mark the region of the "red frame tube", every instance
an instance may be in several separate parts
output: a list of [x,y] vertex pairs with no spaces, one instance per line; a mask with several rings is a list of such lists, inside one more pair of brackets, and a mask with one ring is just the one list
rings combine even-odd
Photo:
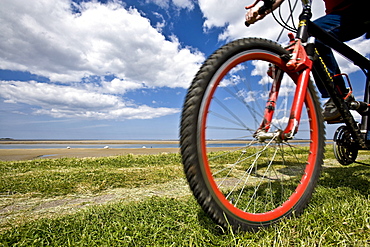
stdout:
[[266,104],[263,121],[260,126],[259,130],[263,130],[264,132],[268,132],[273,116],[276,107],[276,103],[278,98],[278,94],[280,89],[282,77],[283,77],[283,72],[282,74],[280,68],[276,71],[274,67],[273,69],[272,66],[268,72],[272,75],[268,74],[273,78],[273,81],[268,100]]
[[[313,62],[309,59],[305,50],[300,40],[294,40],[291,34],[291,44],[288,49],[291,53],[291,59],[287,63],[287,68],[291,71],[290,75],[296,83],[296,89],[291,109],[290,114],[289,120],[287,126],[280,136],[281,140],[287,139],[291,139],[297,133],[300,120],[302,112],[302,109],[305,98]],[[267,102],[263,121],[260,126],[259,130],[261,131],[268,132],[273,116],[280,88],[281,82],[283,76],[281,75],[276,76],[273,70],[272,77],[274,80],[270,91],[269,98]],[[298,73],[295,79],[294,73]]]
[[283,136],[280,137],[283,139],[288,139],[293,137],[293,135],[297,133],[300,120],[304,101],[305,100],[308,84],[310,77],[311,68],[307,68],[302,72],[298,76],[296,89],[292,106],[289,119],[287,126],[283,132]]

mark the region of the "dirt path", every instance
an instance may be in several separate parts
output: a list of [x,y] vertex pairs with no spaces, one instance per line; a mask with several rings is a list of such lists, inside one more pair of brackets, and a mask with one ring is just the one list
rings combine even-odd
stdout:
[[0,196],[0,231],[6,230],[7,228],[37,219],[48,217],[52,217],[74,213],[90,206],[121,202],[124,203],[129,203],[135,201],[140,201],[155,196],[175,198],[186,196],[191,194],[188,185],[184,179],[179,179],[162,184],[158,184],[136,188],[126,189],[128,188],[121,188],[105,191],[101,193],[93,195],[62,196],[50,198],[40,198],[29,196],[24,196],[20,197],[15,195],[5,196]]
[[[90,206],[101,205],[120,202],[125,204],[131,202],[144,200],[153,196],[157,196],[175,198],[191,195],[191,192],[185,179],[178,179],[162,184],[156,184],[148,186],[144,186],[139,188],[119,188],[105,191],[98,194],[88,194],[61,196],[49,198],[41,198],[30,195],[6,195],[0,196],[0,231],[37,219],[49,217],[54,217],[62,215],[71,214],[84,209]],[[324,168],[339,167],[339,163],[334,159],[324,159]],[[370,156],[361,154],[359,161],[370,158]]]

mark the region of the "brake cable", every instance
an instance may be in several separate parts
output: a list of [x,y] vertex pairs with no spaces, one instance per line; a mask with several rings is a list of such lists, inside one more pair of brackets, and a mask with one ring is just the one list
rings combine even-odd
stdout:
[[[277,16],[273,13],[275,12],[272,12],[273,17],[277,23],[281,26],[282,26],[282,29],[276,40],[278,42],[280,39],[285,29],[291,32],[297,33],[297,29],[294,23],[293,13],[295,10],[298,3],[298,0],[295,1],[294,6],[292,6],[291,0],[288,0],[289,7],[290,13],[286,21],[285,22],[282,16],[281,9],[280,7],[279,10],[279,15],[280,21]],[[291,20],[292,24],[292,28],[289,24],[289,20]]]

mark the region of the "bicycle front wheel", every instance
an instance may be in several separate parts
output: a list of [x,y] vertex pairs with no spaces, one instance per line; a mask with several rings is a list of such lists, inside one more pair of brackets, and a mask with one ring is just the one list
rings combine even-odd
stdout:
[[217,223],[224,227],[232,226],[236,230],[249,230],[271,225],[282,218],[301,213],[310,199],[320,173],[325,143],[323,122],[316,92],[310,81],[307,91],[299,129],[294,140],[282,141],[277,138],[263,140],[254,138],[256,132],[267,120],[263,117],[272,85],[271,68],[280,71],[280,84],[272,120],[267,123],[269,134],[284,129],[289,118],[290,108],[295,90],[295,75],[286,69],[284,58],[287,54],[286,50],[274,42],[261,39],[249,38],[232,42],[221,48],[208,58],[194,79],[187,95],[182,112],[180,142],[185,174],[195,197],[205,212]]

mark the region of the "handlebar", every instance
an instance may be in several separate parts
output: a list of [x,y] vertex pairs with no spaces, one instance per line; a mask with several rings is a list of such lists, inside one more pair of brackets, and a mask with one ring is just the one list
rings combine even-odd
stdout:
[[[273,9],[272,8],[272,7],[275,2],[275,0],[262,0],[264,2],[263,6],[260,7],[258,11],[258,14],[261,15],[265,14],[267,10]],[[261,0],[257,0],[251,5],[244,8],[248,10],[256,6]],[[250,26],[250,22],[249,24],[246,20],[245,23],[245,24],[248,28]]]

